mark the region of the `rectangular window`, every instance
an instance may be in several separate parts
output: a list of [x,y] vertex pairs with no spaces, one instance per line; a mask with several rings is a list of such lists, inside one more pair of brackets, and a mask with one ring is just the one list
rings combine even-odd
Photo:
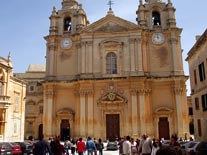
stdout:
[[194,70],[194,80],[195,86],[197,83],[197,77],[196,70]]
[[19,94],[15,93],[14,106],[14,112],[19,112]]
[[207,111],[207,94],[203,94],[205,95],[202,95],[202,105],[203,111]]
[[201,109],[199,107],[199,98],[196,97],[195,100],[195,109],[197,110]]
[[29,86],[29,92],[33,92],[35,88],[33,87],[35,86]]
[[28,130],[26,131],[31,132],[33,131],[33,123],[31,122],[29,122],[28,126]]
[[193,108],[191,106],[189,109],[189,116],[192,116],[193,114]]
[[201,120],[199,119],[197,120],[198,126],[198,136],[202,137],[200,136],[202,136],[201,125]]
[[199,66],[199,71],[200,81],[204,81],[205,79],[205,72],[204,63],[201,63]]
[[43,114],[43,106],[40,106],[39,109],[39,113],[42,114]]
[[16,135],[17,133],[17,122],[15,121],[13,125],[14,125],[13,128],[13,134]]

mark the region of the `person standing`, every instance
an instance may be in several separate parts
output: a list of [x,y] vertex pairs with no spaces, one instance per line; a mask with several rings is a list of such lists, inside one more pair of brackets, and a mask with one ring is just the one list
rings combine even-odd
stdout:
[[151,155],[156,155],[156,153],[160,148],[159,147],[158,140],[157,142],[154,138],[153,140],[152,144],[153,142],[152,146],[152,150]]
[[69,155],[69,149],[70,149],[72,145],[70,141],[68,140],[67,139],[64,143],[64,147],[65,149],[66,155]]
[[103,143],[101,138],[100,137],[97,143],[97,150],[99,151],[99,155],[103,155],[104,144]]
[[131,138],[130,143],[131,141],[131,154],[134,155],[138,154],[138,151],[137,144],[134,139],[135,138]]
[[96,155],[96,150],[97,152],[96,147],[94,141],[90,138],[92,137],[88,137],[86,144],[86,150],[88,151],[88,155],[93,155],[94,152]]
[[83,155],[83,154],[85,150],[85,146],[86,148],[85,144],[86,143],[82,141],[82,138],[79,138],[79,140],[77,144],[77,151],[79,155]]
[[76,147],[76,143],[75,139],[72,139],[71,144],[71,154],[74,155],[75,155]]
[[139,149],[138,149],[141,154],[142,152],[142,155],[150,155],[152,151],[152,142],[150,138],[149,138],[147,134],[144,134],[142,137],[142,139],[139,146]]
[[33,155],[46,155],[47,151],[50,155],[51,153],[50,148],[48,144],[48,143],[43,140],[44,136],[42,134],[39,138],[39,141],[33,145],[34,149],[33,147]]
[[131,155],[131,145],[130,138],[131,140],[130,136],[126,136],[126,139],[123,143],[123,155]]

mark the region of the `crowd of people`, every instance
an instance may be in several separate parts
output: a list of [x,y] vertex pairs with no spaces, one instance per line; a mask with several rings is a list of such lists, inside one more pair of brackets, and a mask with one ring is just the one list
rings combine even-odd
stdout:
[[86,142],[85,143],[81,137],[77,140],[74,139],[65,141],[64,144],[61,144],[60,139],[60,137],[51,138],[50,137],[48,142],[43,140],[44,136],[40,136],[39,141],[33,144],[33,155],[70,155],[75,155],[75,153],[78,153],[78,155],[83,155],[87,150],[87,155],[97,155],[98,152],[100,154],[98,155],[103,155],[104,144],[103,143],[101,138],[97,141],[94,139],[93,141],[91,137],[88,137]]
[[147,134],[143,134],[140,140],[138,138],[134,143],[134,139],[129,136],[127,136],[121,139],[119,143],[120,147],[119,148],[119,154],[122,155],[187,155],[187,153],[184,148],[182,148],[178,142],[178,139],[176,135],[172,135],[171,138],[170,144],[168,145],[163,145],[161,140],[157,139],[150,139]]
[[[84,155],[85,152],[88,155],[103,155],[104,144],[103,143],[101,137],[97,140],[90,137],[87,138],[86,142],[81,138],[77,139],[67,140],[62,144],[61,145],[60,138],[61,137],[50,138],[48,142],[47,142],[43,140],[44,136],[41,136],[38,142],[36,142],[33,146],[33,154],[36,155],[67,155],[72,154],[70,155],[75,155],[75,153],[78,153],[78,155]],[[119,151],[119,155],[186,155],[186,152],[182,148],[178,142],[177,143],[178,139],[176,135],[171,135],[171,140],[169,146],[163,146],[161,140],[155,139],[151,139],[147,134],[143,134],[141,138],[142,139],[135,139],[128,136],[118,139]]]

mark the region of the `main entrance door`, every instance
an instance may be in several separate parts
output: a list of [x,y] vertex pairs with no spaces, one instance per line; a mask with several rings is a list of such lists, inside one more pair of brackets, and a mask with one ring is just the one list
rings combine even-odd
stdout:
[[170,139],[169,134],[169,125],[168,118],[166,117],[162,117],[160,118],[159,119],[159,138],[161,139],[162,138],[166,139]]
[[114,140],[119,137],[120,137],[120,119],[119,114],[107,114],[106,117],[106,138],[110,140]]
[[61,134],[61,140],[64,141],[70,138],[70,127],[69,120],[67,119],[63,119],[61,122],[61,131],[60,136]]

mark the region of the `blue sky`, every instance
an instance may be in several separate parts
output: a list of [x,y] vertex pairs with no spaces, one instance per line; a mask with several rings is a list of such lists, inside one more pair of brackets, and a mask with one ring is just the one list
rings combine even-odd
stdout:
[[[45,64],[46,43],[43,37],[48,35],[50,22],[49,17],[51,14],[53,6],[56,6],[57,10],[61,9],[61,4],[62,0],[1,0],[0,7],[0,52],[0,56],[7,58],[9,51],[11,54],[12,62],[14,67],[13,71],[17,73],[21,73],[25,72],[30,64]],[[176,16],[177,26],[184,29],[181,35],[182,42],[181,43],[183,51],[183,59],[185,59],[188,52],[195,42],[195,36],[203,33],[207,27],[207,18],[206,16],[207,12],[206,8],[207,4],[207,0],[201,0],[197,1],[193,0],[172,0],[173,5],[176,9]],[[88,20],[92,23],[98,20],[106,15],[108,10],[108,0],[79,0],[79,3],[83,3],[83,8],[87,14]],[[136,23],[136,11],[139,4],[139,0],[113,0],[113,4],[112,8],[116,16],[118,16],[122,18],[130,21]],[[186,75],[188,75],[188,67],[186,62],[183,62]],[[168,0],[162,0],[165,2]]]

